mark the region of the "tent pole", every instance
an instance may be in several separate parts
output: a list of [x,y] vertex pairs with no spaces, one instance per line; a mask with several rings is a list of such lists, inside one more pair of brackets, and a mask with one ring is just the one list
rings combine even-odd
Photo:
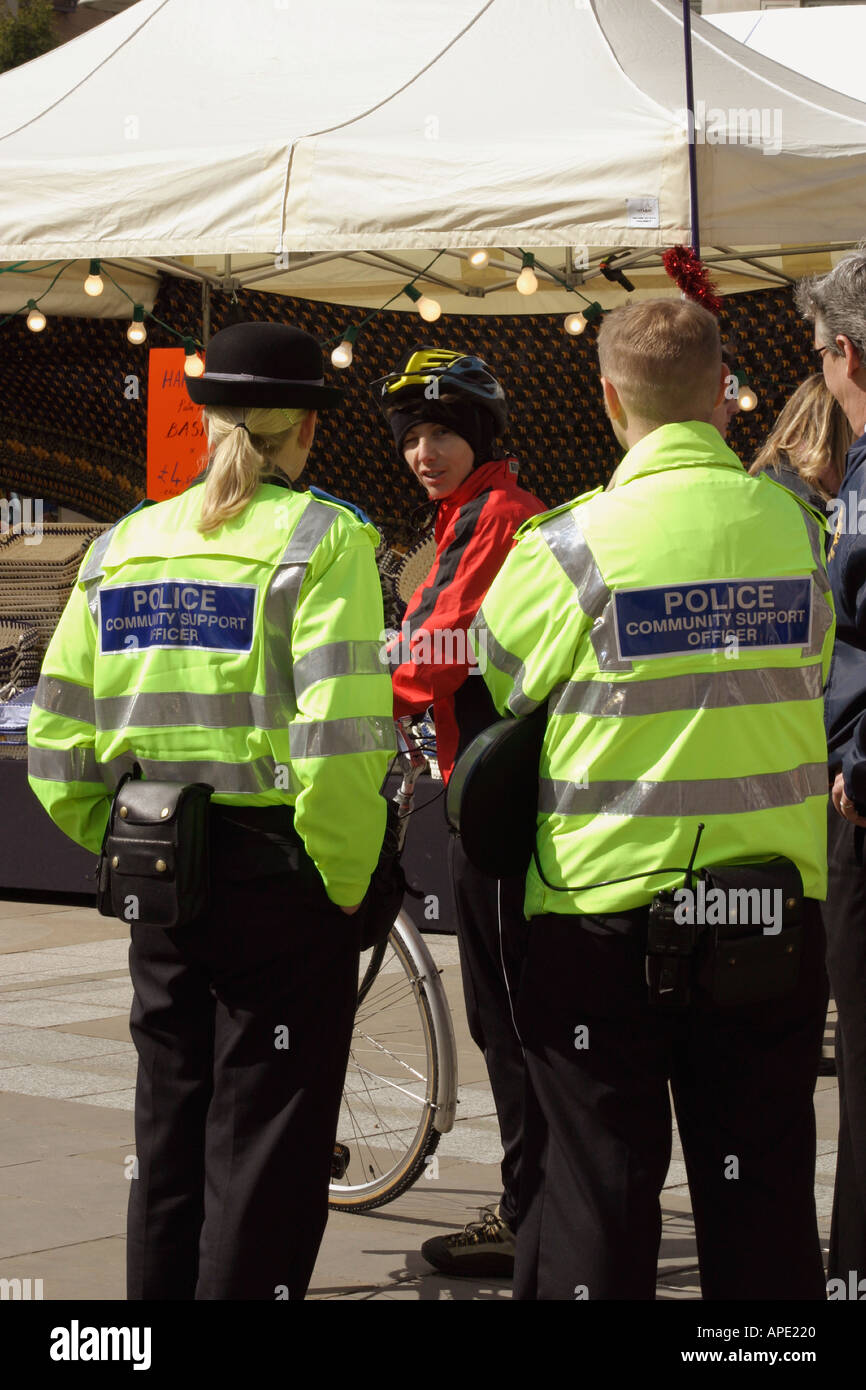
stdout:
[[205,349],[208,345],[211,328],[211,286],[206,280],[202,284],[202,342]]
[[691,17],[689,0],[682,0],[684,38],[686,97],[688,114],[690,218],[691,244],[696,256],[700,257],[700,246],[696,156],[696,141],[692,58]]

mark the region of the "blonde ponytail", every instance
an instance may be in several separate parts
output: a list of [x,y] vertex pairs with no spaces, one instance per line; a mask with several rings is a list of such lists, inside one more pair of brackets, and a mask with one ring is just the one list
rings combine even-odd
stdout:
[[243,511],[259,484],[263,474],[269,470],[291,436],[309,412],[305,409],[255,408],[247,409],[211,406],[204,409],[203,418],[208,437],[209,459],[199,530],[204,535],[212,532]]

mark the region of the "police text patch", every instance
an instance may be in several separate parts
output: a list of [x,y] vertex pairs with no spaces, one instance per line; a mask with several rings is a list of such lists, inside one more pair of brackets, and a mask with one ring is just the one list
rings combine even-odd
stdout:
[[256,590],[255,585],[238,585],[181,580],[168,580],[106,587],[99,590],[100,649],[102,654],[150,649],[189,649],[248,652],[252,645]]
[[712,648],[794,646],[808,646],[811,625],[810,578],[770,578],[669,585],[619,591],[614,596],[619,657],[627,659],[640,659],[695,653]]

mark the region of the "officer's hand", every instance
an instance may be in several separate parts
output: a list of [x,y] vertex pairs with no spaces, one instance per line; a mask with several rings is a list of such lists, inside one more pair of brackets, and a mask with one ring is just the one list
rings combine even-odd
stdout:
[[351,916],[358,912],[361,905],[360,903],[352,906],[338,905],[343,913]]
[[856,811],[854,804],[848,797],[844,788],[844,774],[840,772],[836,776],[831,793],[833,803],[838,813],[845,819],[854,825],[866,827],[866,818],[859,816]]

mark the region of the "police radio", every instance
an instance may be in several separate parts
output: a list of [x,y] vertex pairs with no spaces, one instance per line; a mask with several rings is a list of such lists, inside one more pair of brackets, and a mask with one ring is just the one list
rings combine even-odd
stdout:
[[[694,921],[676,921],[675,890],[659,890],[650,904],[645,968],[650,1004],[675,1009],[687,1008],[691,999],[691,961],[697,941],[697,928]],[[691,857],[685,872],[685,887],[691,890],[693,868],[704,825],[699,823]]]

